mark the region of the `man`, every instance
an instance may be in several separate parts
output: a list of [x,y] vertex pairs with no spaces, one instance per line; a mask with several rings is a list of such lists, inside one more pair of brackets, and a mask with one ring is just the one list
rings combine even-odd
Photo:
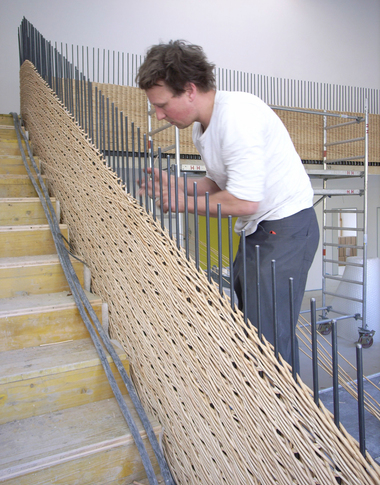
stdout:
[[[205,193],[209,192],[209,208],[211,216],[217,216],[217,207],[220,203],[222,216],[238,216],[235,231],[239,234],[245,229],[247,262],[247,294],[246,309],[249,320],[257,327],[256,276],[256,245],[260,245],[260,264],[261,312],[262,332],[270,342],[274,344],[272,298],[271,261],[276,260],[278,327],[278,350],[285,360],[291,364],[291,332],[289,302],[289,278],[294,277],[295,311],[295,326],[302,301],[308,272],[318,245],[319,233],[317,221],[313,207],[313,191],[308,177],[286,129],[279,118],[267,105],[254,95],[246,93],[216,91],[213,64],[209,63],[201,47],[178,41],[172,41],[167,44],[160,44],[150,48],[137,76],[139,87],[145,91],[158,119],[164,119],[181,129],[193,125],[193,140],[206,166],[206,176],[197,180],[197,205],[199,214],[205,214]],[[243,309],[241,240],[234,264],[235,274],[234,286],[239,302],[239,309]],[[188,179],[188,208],[190,213],[194,210],[193,180]],[[183,179],[179,181],[179,210],[184,211]],[[169,201],[165,182],[163,204],[166,212],[170,203],[174,210],[174,200]],[[295,370],[299,371],[298,350]],[[152,194],[152,188],[150,183],[147,190]],[[157,176],[156,194],[159,189]],[[141,191],[146,189],[142,182]]]

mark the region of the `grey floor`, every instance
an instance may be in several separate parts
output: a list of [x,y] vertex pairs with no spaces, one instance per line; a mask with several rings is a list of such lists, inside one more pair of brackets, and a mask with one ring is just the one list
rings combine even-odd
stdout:
[[[358,325],[354,319],[338,322],[338,363],[352,380],[356,380],[356,341],[358,337],[357,329]],[[380,334],[374,334],[374,344],[369,349],[363,349],[363,364],[364,374],[368,379],[364,384],[364,390],[380,404]],[[355,439],[359,441],[358,410],[358,402],[344,389],[340,387],[339,396],[339,419],[341,424]],[[366,449],[375,461],[380,464],[380,423],[379,419],[365,410],[365,437]],[[332,379],[328,373],[319,367],[318,375],[321,400],[327,409],[333,413],[334,409]],[[309,347],[300,341],[301,378],[309,387],[313,389],[312,368]],[[301,311],[310,308],[310,298],[315,298],[317,307],[322,307],[322,291],[317,291],[306,292]],[[324,338],[319,337],[319,343],[325,350],[326,356],[331,354],[331,335]],[[310,322],[310,314],[301,314]],[[326,299],[326,304],[331,303]],[[322,312],[316,312],[318,316]]]

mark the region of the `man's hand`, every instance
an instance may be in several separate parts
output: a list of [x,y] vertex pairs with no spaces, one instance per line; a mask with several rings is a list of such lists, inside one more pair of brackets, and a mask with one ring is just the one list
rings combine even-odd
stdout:
[[[188,179],[188,211],[194,214],[194,182],[197,182],[197,210],[199,215],[206,215],[206,205],[205,194],[209,192],[209,215],[216,218],[218,204],[221,204],[221,213],[222,217],[235,216],[242,216],[254,214],[258,210],[259,202],[243,200],[237,198],[226,190],[221,190],[210,178],[204,177],[199,179],[191,178]],[[145,178],[139,182],[140,187],[139,194],[144,195],[148,191],[149,197],[154,198],[158,207],[162,206],[164,214],[169,211],[169,204],[168,175],[166,171],[162,173],[162,196],[161,198],[159,169],[155,168],[153,173],[152,168],[148,168],[147,173],[151,176],[146,186],[145,182]],[[178,212],[184,212],[185,208],[184,185],[184,180],[181,176],[178,180]],[[175,178],[170,176],[171,186],[171,199],[170,204],[172,212],[176,210],[175,185]],[[153,177],[154,179],[154,188],[153,185]]]

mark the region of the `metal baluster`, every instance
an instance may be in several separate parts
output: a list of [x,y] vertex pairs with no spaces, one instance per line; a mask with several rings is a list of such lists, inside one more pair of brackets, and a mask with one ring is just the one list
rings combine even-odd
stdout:
[[217,214],[218,236],[218,269],[219,273],[218,278],[219,288],[219,292],[222,296],[223,290],[223,275],[222,266],[223,268],[222,261],[222,236],[221,215],[221,205],[219,202],[217,205]]
[[[134,122],[131,123],[132,151],[132,194],[135,199],[136,197],[136,187],[135,158],[135,135]],[[152,171],[154,167],[154,162],[152,158]],[[155,210],[154,212],[154,218],[155,216]],[[153,196],[153,200],[154,202],[154,198]],[[155,203],[154,206],[155,208]]]
[[291,346],[291,356],[292,370],[292,374],[294,381],[297,378],[295,365],[296,363],[296,327],[295,323],[294,304],[294,282],[293,278],[289,278],[289,291],[290,313],[290,324]]
[[190,256],[189,251],[189,226],[188,205],[188,200],[187,179],[187,175],[186,171],[183,175],[184,191],[184,200],[185,208],[184,206],[185,222],[185,245],[186,257],[188,261]]
[[255,245],[256,267],[256,296],[257,318],[257,322],[258,336],[261,341],[262,337],[262,333],[261,312],[261,290],[260,283],[261,285],[260,276],[260,247],[259,245]]
[[158,154],[159,172],[159,176],[160,196],[160,212],[161,224],[161,228],[164,229],[164,222],[163,201],[163,184],[162,163],[162,156],[161,149],[159,146],[158,150]]
[[273,316],[273,321],[274,343],[274,349],[276,358],[278,359],[278,335],[277,328],[278,324],[277,301],[276,277],[275,261],[276,260],[272,260],[271,262],[272,276],[272,294]]
[[234,285],[234,279],[233,256],[233,234],[232,221],[232,217],[230,214],[228,217],[228,228],[229,250],[229,261],[230,283],[230,300],[232,309],[234,309],[235,304]]
[[315,298],[311,298],[310,302],[311,320],[311,325],[312,347],[312,361],[313,383],[313,389],[314,401],[319,407],[319,387],[318,364],[318,349],[317,330],[316,307],[316,302]]
[[129,164],[129,146],[128,127],[128,118],[129,117],[125,116],[125,124],[124,122],[125,127],[125,131],[126,149],[126,182],[127,192],[130,193],[130,183]]
[[195,261],[197,270],[199,271],[199,232],[198,219],[197,188],[197,183],[195,182],[193,183],[194,205],[194,227],[195,249]]
[[180,225],[179,220],[179,206],[178,179],[178,165],[174,163],[175,193],[175,208],[176,228],[176,236],[177,248],[179,249],[181,245],[180,241],[181,241],[180,235],[179,232]]
[[365,427],[364,404],[363,374],[363,368],[362,345],[359,343],[357,343],[356,348],[357,377],[358,401],[358,409],[359,431],[359,437],[360,451],[364,457],[366,452]]
[[331,321],[332,329],[332,360],[333,382],[333,391],[334,413],[334,421],[337,427],[340,428],[339,404],[339,390],[338,367],[338,361],[337,338],[337,323],[336,319]]
[[209,192],[205,193],[206,215],[206,247],[207,269],[207,273],[208,281],[211,282],[211,253],[210,232],[210,217],[209,196]]

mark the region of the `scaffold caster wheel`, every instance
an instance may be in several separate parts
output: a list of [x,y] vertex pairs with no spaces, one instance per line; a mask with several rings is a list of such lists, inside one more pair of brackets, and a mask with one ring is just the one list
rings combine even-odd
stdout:
[[318,326],[318,332],[322,335],[328,335],[330,334],[332,330],[332,326],[331,323],[324,323],[319,325]]
[[373,344],[374,341],[373,336],[375,332],[376,331],[368,331],[360,329],[359,330],[359,334],[358,343],[360,343],[364,349],[370,348]]

